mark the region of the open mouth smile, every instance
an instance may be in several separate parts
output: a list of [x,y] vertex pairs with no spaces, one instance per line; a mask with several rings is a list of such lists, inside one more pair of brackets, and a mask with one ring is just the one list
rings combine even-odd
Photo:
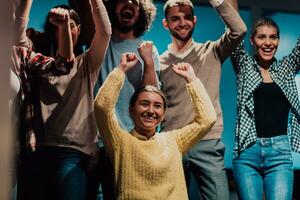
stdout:
[[135,11],[133,7],[131,6],[126,6],[121,10],[120,15],[123,19],[128,19],[126,20],[132,19],[135,15]]

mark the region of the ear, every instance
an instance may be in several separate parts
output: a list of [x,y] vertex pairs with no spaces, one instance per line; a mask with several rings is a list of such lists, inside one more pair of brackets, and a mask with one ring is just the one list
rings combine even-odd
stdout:
[[250,43],[253,47],[254,45],[253,37],[251,35],[249,39],[250,41]]
[[80,24],[76,27],[78,27],[78,35],[80,35],[81,29],[81,25]]
[[193,19],[195,25],[197,22],[197,16],[194,16],[194,21]]
[[164,120],[165,114],[166,112],[164,110],[164,113],[162,117],[160,118],[159,123],[160,123]]
[[164,18],[162,21],[162,23],[165,29],[168,30],[169,30],[168,24],[166,19]]
[[129,113],[132,119],[133,113],[133,107],[129,106]]

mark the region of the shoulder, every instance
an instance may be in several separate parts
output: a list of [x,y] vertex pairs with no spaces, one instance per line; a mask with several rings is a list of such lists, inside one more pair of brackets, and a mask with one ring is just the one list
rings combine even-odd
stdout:
[[169,67],[170,61],[170,52],[167,50],[164,52],[159,56],[160,66],[161,71],[162,71]]

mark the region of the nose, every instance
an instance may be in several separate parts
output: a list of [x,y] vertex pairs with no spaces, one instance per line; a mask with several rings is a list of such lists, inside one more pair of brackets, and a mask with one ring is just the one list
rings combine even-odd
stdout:
[[270,38],[266,38],[265,45],[271,45],[271,39]]
[[153,106],[149,106],[147,112],[151,114],[155,113],[154,112],[154,107]]
[[184,19],[182,17],[179,21],[179,25],[181,26],[185,26],[186,24]]

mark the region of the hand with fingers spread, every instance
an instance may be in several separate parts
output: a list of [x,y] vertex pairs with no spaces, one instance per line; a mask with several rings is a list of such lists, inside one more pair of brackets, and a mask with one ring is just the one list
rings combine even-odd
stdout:
[[60,27],[60,26],[64,26],[68,25],[70,17],[69,15],[69,11],[66,9],[58,7],[59,8],[54,8],[50,10],[49,15],[49,21],[54,25]]
[[153,43],[150,41],[144,41],[143,44],[142,42],[138,48],[138,51],[145,64],[145,66],[149,66],[154,63],[152,55],[153,53]]
[[135,66],[138,60],[136,55],[135,53],[127,52],[129,53],[124,53],[121,55],[121,59],[119,64],[118,67],[119,69],[125,73],[133,67]]
[[187,83],[189,83],[193,81],[197,78],[194,72],[194,70],[192,66],[190,64],[182,62],[182,63],[173,64],[173,68],[172,68],[174,72],[178,75],[182,77],[186,80]]

